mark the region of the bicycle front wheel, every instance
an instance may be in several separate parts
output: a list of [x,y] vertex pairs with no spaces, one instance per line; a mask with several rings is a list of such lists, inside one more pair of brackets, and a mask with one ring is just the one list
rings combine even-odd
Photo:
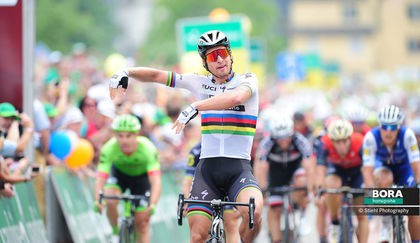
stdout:
[[136,242],[134,228],[132,224],[126,220],[123,220],[121,223],[119,235],[119,242],[122,243],[134,243]]
[[282,231],[283,239],[286,241],[284,242],[288,242],[292,243],[297,242],[296,235],[297,232],[295,231],[297,230],[294,224],[294,213],[292,208],[290,208],[291,206],[290,204],[288,209],[284,209],[283,216],[281,217],[284,217],[284,230]]
[[345,243],[352,243],[353,237],[353,231],[351,219],[351,212],[349,207],[342,209],[341,221],[340,226],[340,242]]
[[397,215],[393,215],[395,216],[392,216],[393,230],[393,242],[396,243],[405,243],[405,225],[402,216]]

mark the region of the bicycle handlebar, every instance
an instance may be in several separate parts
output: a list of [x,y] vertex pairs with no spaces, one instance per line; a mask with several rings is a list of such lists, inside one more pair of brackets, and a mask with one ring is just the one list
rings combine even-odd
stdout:
[[103,199],[120,200],[126,201],[130,201],[133,203],[137,201],[146,201],[149,206],[150,200],[150,192],[146,192],[145,195],[129,195],[125,194],[121,195],[105,195],[101,190],[99,193],[99,204],[102,204]]
[[284,186],[281,186],[277,187],[272,187],[267,189],[266,191],[272,193],[288,193],[296,191],[306,191],[309,189],[306,187],[300,187]]
[[318,198],[322,195],[326,193],[329,194],[342,194],[349,195],[347,194],[356,195],[364,195],[365,191],[364,189],[360,188],[340,187],[342,188],[326,189],[318,189]]
[[186,199],[184,198],[184,194],[179,194],[178,205],[177,215],[178,225],[182,226],[183,212],[183,208],[185,203],[190,203],[205,204],[210,205],[213,209],[214,207],[231,206],[247,206],[249,209],[248,213],[249,219],[249,227],[251,230],[254,226],[254,219],[255,203],[255,199],[252,197],[250,198],[249,203],[224,201],[220,199],[214,199],[209,201],[203,200]]

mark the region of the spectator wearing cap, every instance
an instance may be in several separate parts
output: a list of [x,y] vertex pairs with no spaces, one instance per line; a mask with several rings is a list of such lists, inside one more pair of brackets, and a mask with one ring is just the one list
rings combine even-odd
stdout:
[[[16,156],[23,157],[22,155],[30,140],[32,136],[34,130],[34,126],[32,121],[30,117],[25,113],[19,114],[18,112],[12,104],[5,102],[0,104],[0,120],[2,133],[3,133],[5,138],[6,144],[16,144],[14,150],[10,148],[7,155],[3,154],[3,155],[11,158],[15,158]],[[19,159],[15,159],[15,161],[20,160],[23,165],[18,167],[24,169],[28,163]],[[18,121],[20,121],[20,125],[23,127],[23,131],[21,135],[19,133],[19,125]]]
[[[16,182],[20,182],[25,175],[26,170],[28,169],[29,163],[27,159],[24,155],[24,152],[28,144],[32,137],[33,133],[33,123],[29,116],[24,113],[23,112],[20,116],[21,121],[20,122],[23,128],[23,132],[20,137],[16,140],[13,138],[11,139],[7,138],[2,141],[2,145],[0,150],[2,155],[5,159],[4,167],[8,168],[11,172],[6,174],[12,176],[6,180],[13,183]],[[20,134],[17,131],[16,134]]]
[[12,104],[7,102],[4,102],[0,104],[0,128],[7,136],[11,131],[12,133],[11,129],[14,122],[20,120],[20,116],[18,111],[16,109]]

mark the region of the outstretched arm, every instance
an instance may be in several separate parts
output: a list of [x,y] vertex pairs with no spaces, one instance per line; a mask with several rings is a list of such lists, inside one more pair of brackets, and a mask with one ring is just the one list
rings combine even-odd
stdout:
[[151,82],[160,83],[165,85],[167,83],[168,77],[168,71],[165,71],[157,69],[145,67],[135,67],[131,68],[128,68],[127,71],[128,77],[144,82]]
[[129,77],[130,77],[139,81],[146,82],[153,82],[162,84],[166,85],[165,84],[170,81],[171,77],[171,72],[164,71],[162,70],[144,67],[132,67],[118,72],[113,75],[109,81],[109,90],[111,99],[113,99],[119,94],[124,93],[128,87],[128,81]]

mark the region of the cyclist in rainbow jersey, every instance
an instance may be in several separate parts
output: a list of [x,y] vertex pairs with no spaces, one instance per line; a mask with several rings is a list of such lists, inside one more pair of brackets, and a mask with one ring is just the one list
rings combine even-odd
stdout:
[[[237,74],[232,71],[232,53],[229,40],[224,33],[216,30],[212,30],[201,35],[198,41],[198,51],[204,67],[210,74],[206,75],[192,74],[181,74],[150,68],[142,67],[128,68],[117,73],[110,79],[110,96],[114,97],[128,87],[128,77],[145,82],[154,82],[177,88],[184,88],[190,91],[198,100],[181,112],[173,127],[178,134],[187,123],[201,112],[202,138],[202,149],[200,157],[200,162],[196,169],[191,191],[191,199],[210,200],[224,198],[226,194],[230,201],[248,203],[250,197],[254,197],[256,205],[255,212],[255,222],[253,230],[248,228],[249,223],[248,208],[244,207],[237,208],[242,218],[239,229],[242,242],[252,242],[259,232],[261,224],[261,215],[263,200],[261,191],[252,173],[250,162],[250,156],[258,113],[258,80],[253,73]],[[206,240],[211,223],[212,211],[210,207],[199,204],[189,204],[187,213],[190,229],[190,242],[202,242]]]

